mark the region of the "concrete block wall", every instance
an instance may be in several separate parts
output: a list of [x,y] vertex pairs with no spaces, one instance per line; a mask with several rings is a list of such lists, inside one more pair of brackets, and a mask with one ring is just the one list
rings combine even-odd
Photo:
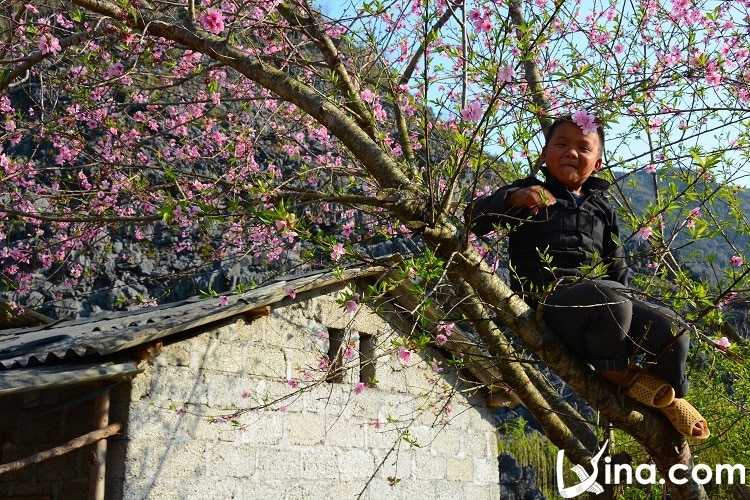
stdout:
[[[164,347],[162,354],[132,382],[126,441],[122,442],[125,459],[120,495],[127,499],[196,498],[277,498],[286,499],[373,498],[498,498],[497,446],[491,416],[481,400],[462,392],[453,379],[432,372],[432,358],[416,356],[406,365],[400,361],[392,344],[402,337],[365,305],[354,315],[347,314],[336,301],[338,289],[329,289],[326,294],[302,294],[277,304],[269,315],[250,321],[239,317],[214,326],[194,336]],[[321,357],[328,352],[330,330],[344,331],[345,343],[351,342],[355,351],[341,383],[321,382],[324,372],[319,369]],[[365,334],[377,339],[377,384],[356,395],[354,389],[359,381],[358,339]]]

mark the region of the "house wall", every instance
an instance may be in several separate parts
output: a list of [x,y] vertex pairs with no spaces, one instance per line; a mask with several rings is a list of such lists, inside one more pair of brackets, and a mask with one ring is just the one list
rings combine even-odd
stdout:
[[[241,316],[164,347],[161,354],[132,382],[126,439],[112,440],[109,459],[125,465],[121,470],[112,469],[108,497],[129,499],[194,498],[280,498],[284,499],[363,498],[477,498],[498,498],[497,444],[492,419],[482,400],[462,391],[452,378],[435,375],[430,357],[415,357],[403,364],[392,343],[403,340],[383,319],[364,306],[352,317],[336,301],[338,290],[330,289],[327,294],[301,294],[276,304],[269,315],[253,319]],[[360,377],[359,356],[354,354],[340,383],[317,382],[324,374],[317,366],[329,346],[328,333],[342,331],[356,352],[365,337],[376,340],[377,385],[357,394],[353,391]],[[307,369],[313,380],[304,379]]]

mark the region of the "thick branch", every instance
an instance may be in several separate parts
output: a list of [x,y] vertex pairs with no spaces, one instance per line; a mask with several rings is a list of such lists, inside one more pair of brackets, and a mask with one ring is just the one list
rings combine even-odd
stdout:
[[163,216],[92,216],[84,217],[72,215],[64,215],[24,212],[10,209],[4,206],[0,206],[0,219],[5,218],[13,218],[28,219],[49,222],[93,223],[101,224],[126,223],[136,225],[144,225],[163,220]]
[[[661,414],[627,398],[571,353],[551,331],[542,324],[536,324],[533,312],[489,267],[482,257],[471,247],[461,249],[456,239],[447,238],[447,234],[455,234],[455,229],[442,225],[425,229],[425,236],[437,249],[438,255],[447,260],[453,254],[460,253],[460,258],[453,258],[455,269],[487,304],[494,309],[500,319],[536,354],[580,395],[596,408],[611,422],[635,438],[651,456],[659,470],[665,472],[673,465],[678,463],[691,466],[689,447],[684,439]],[[688,480],[685,484],[670,484],[670,490],[674,498],[702,499],[707,498],[701,485]]]
[[144,31],[148,34],[174,41],[197,52],[202,53],[233,68],[250,80],[275,93],[284,101],[295,104],[328,129],[360,162],[381,187],[387,188],[385,195],[401,202],[393,211],[402,220],[417,214],[417,218],[407,221],[423,220],[427,201],[417,198],[418,187],[407,177],[391,155],[385,151],[341,109],[324,97],[313,87],[294,78],[239,49],[228,44],[226,40],[204,31],[169,22],[147,19],[132,12],[124,13],[119,6],[104,0],[72,0],[75,4],[103,15],[118,19],[124,19],[131,28]]
[[[575,463],[589,463],[598,443],[596,435],[580,421],[581,417],[567,404],[557,404],[551,409],[549,394],[542,394],[539,390],[538,380],[531,380],[526,369],[518,362],[505,361],[497,364],[505,382],[514,390],[525,406],[534,416],[543,428],[547,437],[558,447],[565,450],[571,460]],[[492,320],[476,320],[473,324],[482,341],[497,359],[510,360],[517,356],[509,342],[497,326]],[[458,283],[457,294],[465,298],[458,306],[467,317],[476,318],[489,317],[484,306],[478,299],[469,285],[461,277],[451,276],[452,280]],[[572,417],[566,422],[560,416]]]
[[332,39],[320,29],[319,23],[310,17],[304,18],[288,6],[282,3],[277,8],[281,14],[291,25],[301,29],[313,40],[323,56],[327,65],[337,76],[337,85],[347,101],[347,106],[351,108],[356,120],[365,131],[369,137],[375,138],[374,118],[361,99],[342,61],[339,53]]
[[[550,111],[551,105],[545,94],[542,84],[542,80],[540,72],[534,59],[527,54],[523,61],[524,72],[526,81],[530,91],[534,104],[542,110],[546,112]],[[521,2],[518,0],[512,0],[510,4],[509,11],[510,18],[517,27],[522,27],[525,23],[521,9]],[[545,130],[552,124],[550,119],[547,115],[540,114],[538,119],[543,130]],[[558,2],[556,8],[558,10],[562,2]]]

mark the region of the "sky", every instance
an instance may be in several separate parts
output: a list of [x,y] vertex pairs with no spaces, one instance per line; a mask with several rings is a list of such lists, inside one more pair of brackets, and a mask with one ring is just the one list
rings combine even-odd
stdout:
[[[650,163],[646,153],[652,149],[644,132],[642,140],[630,136],[626,144],[613,144],[611,140],[608,144],[608,151],[628,158],[639,157],[630,164],[640,168],[645,168]],[[350,2],[322,0],[319,3],[324,13],[336,18],[353,11]],[[733,183],[746,187],[750,186],[750,165],[742,165],[738,172],[732,178]],[[720,148],[722,145],[715,142],[709,133],[707,136],[694,139],[694,145],[709,147],[715,146]],[[587,11],[591,10],[594,4],[593,0],[581,0],[579,4],[581,12],[581,17],[585,17]],[[607,134],[610,138],[618,136],[618,124],[608,124]],[[738,155],[734,155],[735,160],[740,163],[744,162]],[[669,136],[661,139],[667,142],[671,140]],[[489,152],[493,152],[491,147]],[[355,2],[360,4],[363,2]]]

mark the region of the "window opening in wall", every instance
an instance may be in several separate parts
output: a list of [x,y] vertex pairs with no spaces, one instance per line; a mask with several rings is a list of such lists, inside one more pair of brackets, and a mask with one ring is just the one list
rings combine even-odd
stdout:
[[342,383],[344,379],[344,372],[342,360],[343,352],[342,345],[344,342],[345,333],[343,329],[333,328],[328,328],[329,346],[328,353],[329,367],[328,374],[326,377],[326,381],[333,383]]
[[376,385],[376,337],[372,335],[360,334],[360,376],[359,381],[372,386]]

